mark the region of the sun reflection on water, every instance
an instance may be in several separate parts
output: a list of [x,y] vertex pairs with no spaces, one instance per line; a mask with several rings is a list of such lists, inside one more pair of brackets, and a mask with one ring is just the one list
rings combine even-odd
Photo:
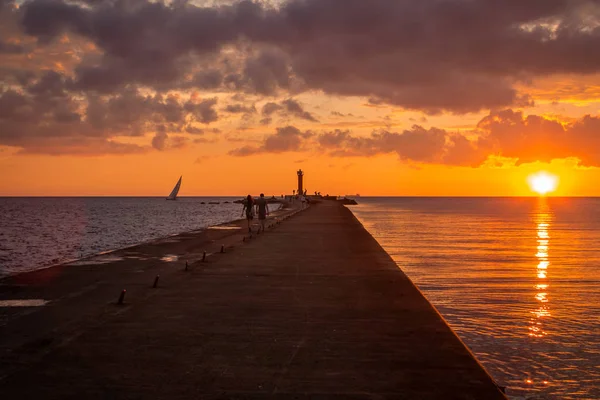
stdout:
[[575,198],[537,197],[476,200],[464,199],[365,199],[353,211],[402,269],[417,285],[474,353],[498,383],[506,387],[508,399],[544,399],[551,400],[600,399],[600,371],[598,362],[600,353],[600,309],[600,278],[597,272],[600,259],[596,244],[600,242],[600,198]]
[[535,293],[534,297],[537,303],[537,307],[531,311],[532,316],[529,326],[529,336],[539,338],[546,336],[548,334],[544,327],[543,319],[551,316],[549,304],[549,290],[550,286],[547,282],[550,264],[549,257],[550,235],[549,233],[551,220],[553,216],[545,198],[540,198],[537,211],[534,221],[537,225],[537,252],[535,255],[538,261],[536,269],[537,283],[534,285]]

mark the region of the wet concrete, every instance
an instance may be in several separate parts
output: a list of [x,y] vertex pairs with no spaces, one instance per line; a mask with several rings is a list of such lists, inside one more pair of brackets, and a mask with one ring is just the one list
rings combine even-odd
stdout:
[[[33,298],[51,301],[44,306],[4,312],[0,328],[0,392],[8,398],[103,398],[118,399],[149,398],[283,398],[504,399],[488,375],[411,282],[346,208],[334,201],[325,201],[244,242],[242,232],[228,229],[208,230],[199,237],[182,235],[181,241],[149,244],[119,252],[120,261],[94,266],[65,267],[16,277],[0,282],[0,299]],[[128,289],[123,307],[115,304],[121,289]],[[168,256],[177,256],[177,262],[155,261]],[[161,274],[157,289],[151,288],[156,276]],[[210,252],[205,262],[200,261],[204,251]],[[127,251],[139,258],[126,258]],[[225,243],[225,253],[218,252]]]

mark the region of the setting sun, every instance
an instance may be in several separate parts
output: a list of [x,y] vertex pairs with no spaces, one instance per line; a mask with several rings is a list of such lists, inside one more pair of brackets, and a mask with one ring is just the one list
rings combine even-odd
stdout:
[[533,191],[541,195],[544,195],[555,190],[558,184],[558,177],[554,175],[544,172],[539,172],[528,177],[528,182],[532,190]]

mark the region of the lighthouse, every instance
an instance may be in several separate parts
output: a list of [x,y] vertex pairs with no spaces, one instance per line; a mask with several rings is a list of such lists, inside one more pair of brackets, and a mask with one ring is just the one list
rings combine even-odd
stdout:
[[299,194],[303,194],[303,176],[304,174],[302,170],[300,168],[297,172],[298,178],[298,186],[297,193]]

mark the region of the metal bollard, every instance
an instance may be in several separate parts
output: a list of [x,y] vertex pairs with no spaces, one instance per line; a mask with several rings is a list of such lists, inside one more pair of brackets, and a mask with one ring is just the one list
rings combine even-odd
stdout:
[[186,261],[185,264],[185,271],[188,271],[188,261]]
[[126,291],[127,290],[123,289],[119,297],[117,305],[122,305],[124,304],[124,300],[126,292]]
[[203,252],[202,262],[205,262],[206,256],[206,251]]
[[224,253],[225,251],[224,243],[221,247],[221,253]]
[[157,288],[158,283],[159,279],[159,275],[158,274],[155,278],[153,286],[153,288]]

